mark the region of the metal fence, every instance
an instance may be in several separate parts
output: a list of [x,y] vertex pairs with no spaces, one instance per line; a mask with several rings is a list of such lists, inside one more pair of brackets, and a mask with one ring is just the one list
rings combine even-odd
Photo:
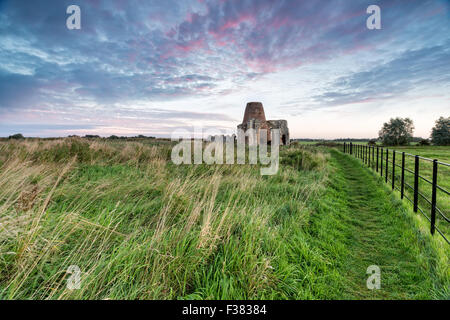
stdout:
[[[382,147],[348,143],[343,143],[343,152],[349,154],[361,159],[364,164],[378,172],[383,179],[392,186],[392,190],[397,189],[400,193],[401,199],[407,199],[413,206],[414,213],[420,211],[430,223],[430,231],[433,236],[436,230],[450,245],[450,242],[442,230],[438,227],[436,222],[437,218],[444,224],[449,224],[450,220],[444,213],[442,209],[437,206],[437,193],[441,191],[444,207],[450,205],[448,198],[450,195],[449,191],[438,185],[438,172],[444,169],[450,170],[450,164],[439,161],[436,159],[431,159]],[[432,164],[432,175],[431,180],[421,175],[420,168],[421,161]],[[431,187],[431,199],[429,199],[419,187],[419,179]],[[406,164],[408,160],[413,160],[414,169],[407,168]],[[406,181],[405,174],[410,174],[412,179],[411,184]],[[425,213],[427,210],[425,206],[429,207],[430,216]],[[450,227],[450,225],[445,225],[442,229]],[[412,194],[412,200],[407,194]],[[400,159],[396,159],[396,155],[400,156]]]

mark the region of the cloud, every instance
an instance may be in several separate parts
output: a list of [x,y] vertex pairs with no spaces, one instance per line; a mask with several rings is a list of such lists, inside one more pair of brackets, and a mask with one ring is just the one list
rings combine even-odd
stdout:
[[420,49],[421,50],[408,50],[393,60],[377,65],[366,71],[356,72],[339,78],[324,89],[324,93],[313,97],[314,101],[323,106],[343,105],[353,103],[370,102],[376,100],[381,100],[401,97],[409,91],[421,88],[443,86],[448,88],[450,81],[450,46],[450,42],[443,45]]
[[[36,0],[32,2],[7,0],[0,2],[0,117],[12,119],[24,116],[40,120],[51,114],[57,120],[64,116],[74,123],[86,121],[99,122],[97,110],[119,114],[126,105],[131,118],[141,116],[176,122],[180,116],[184,120],[216,118],[222,121],[231,121],[231,116],[216,112],[210,102],[239,93],[241,100],[232,102],[241,105],[246,97],[263,91],[275,94],[270,82],[263,82],[266,77],[292,70],[299,70],[297,76],[302,81],[301,67],[328,65],[332,70],[319,70],[317,85],[319,92],[302,98],[286,96],[286,100],[305,101],[310,104],[303,107],[313,110],[327,106],[342,105],[374,99],[391,99],[417,87],[448,84],[448,60],[449,18],[450,10],[447,1],[393,1],[381,0],[374,2],[382,8],[382,30],[370,31],[365,28],[366,7],[374,1],[316,1],[268,0],[204,0],[128,1],[116,0],[76,1],[81,8],[82,30],[67,30],[65,23],[67,6],[73,1]],[[193,101],[204,103],[194,106],[198,114],[186,110],[175,112],[154,107],[169,102]],[[331,63],[349,56],[348,70]],[[250,92],[252,84],[260,81],[266,85],[265,90]],[[149,107],[145,114],[136,105]]]

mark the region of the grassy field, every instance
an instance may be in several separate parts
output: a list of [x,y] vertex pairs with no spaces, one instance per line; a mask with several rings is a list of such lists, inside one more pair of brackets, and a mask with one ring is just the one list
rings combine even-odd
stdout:
[[[170,160],[171,142],[153,140],[137,142],[76,139],[0,141],[0,299],[270,299],[449,298],[448,248],[438,239],[431,237],[416,216],[387,191],[385,185],[350,157],[329,149],[306,146],[295,146],[281,149],[281,168],[275,176],[260,176],[258,166],[242,165],[173,165]],[[373,292],[365,287],[366,269],[369,264],[379,264],[386,273],[383,291]],[[80,267],[82,283],[80,290],[69,290],[66,285],[71,264]],[[373,180],[363,194],[358,194],[359,186],[367,176]],[[355,215],[354,200],[361,202],[361,215]]]

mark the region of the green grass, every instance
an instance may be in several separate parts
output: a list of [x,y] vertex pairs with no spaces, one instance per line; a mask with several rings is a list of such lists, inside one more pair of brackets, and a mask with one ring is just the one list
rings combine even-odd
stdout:
[[[427,228],[420,227],[421,223],[383,183],[381,179],[368,170],[362,168],[357,160],[333,150],[332,164],[336,169],[334,189],[340,194],[341,201],[337,203],[340,218],[334,222],[339,228],[338,234],[347,246],[347,251],[337,256],[349,277],[347,293],[349,298],[417,299],[432,298],[449,298],[448,283],[449,279],[448,260],[448,245],[439,239],[427,241],[430,237]],[[366,276],[363,274],[369,265],[378,265],[381,270],[381,290],[368,291],[364,289]],[[441,284],[443,279],[447,286]],[[326,212],[319,218],[322,220]],[[339,220],[346,220],[340,224]]]
[[402,151],[412,154],[416,154],[427,158],[436,159],[450,164],[450,146],[399,146],[397,147],[392,147],[395,149],[404,152]]
[[[79,139],[7,142],[0,144],[0,299],[275,299],[448,298],[448,248],[427,233],[421,221],[386,190],[386,186],[355,160],[330,149],[307,146],[295,146],[281,149],[280,171],[274,176],[260,176],[258,166],[242,165],[188,165],[175,166],[170,161],[171,142],[88,141]],[[382,290],[373,293],[365,287],[367,263],[380,265],[382,272]],[[81,290],[66,289],[69,265],[78,265],[82,272]]]
[[[388,162],[388,184],[392,185],[392,162],[393,158],[392,154],[392,150],[396,150],[396,156],[395,163],[401,166],[402,152],[406,152],[405,159],[405,183],[412,187],[405,186],[405,196],[413,201],[414,195],[412,188],[414,185],[414,175],[409,170],[414,172],[415,168],[415,159],[412,155],[418,155],[430,159],[436,159],[441,162],[450,163],[450,147],[446,146],[405,146],[403,147],[385,147],[383,151],[383,176],[386,174],[385,168],[386,160],[385,162],[386,148],[389,150]],[[419,190],[420,194],[418,199],[419,207],[428,218],[430,217],[431,205],[424,197],[431,201],[432,191],[432,184],[419,177]],[[450,166],[438,165],[438,174],[437,185],[450,192]],[[437,189],[437,206],[446,217],[450,218],[450,196],[441,190]],[[423,159],[419,159],[419,175],[431,182],[432,179],[433,162]],[[436,225],[445,235],[450,240],[450,225],[438,212],[436,216]],[[400,189],[401,181],[401,167],[395,166],[395,185]],[[375,171],[375,164],[371,159],[371,166]],[[378,166],[381,167],[381,159]],[[376,158],[376,149],[375,151],[375,160]]]

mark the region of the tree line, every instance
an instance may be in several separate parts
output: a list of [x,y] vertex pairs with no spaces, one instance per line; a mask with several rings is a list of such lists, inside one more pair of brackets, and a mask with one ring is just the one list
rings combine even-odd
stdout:
[[[152,136],[139,135],[137,136],[120,136],[112,135],[108,137],[104,137],[104,138],[98,135],[94,135],[88,134],[84,136],[73,135],[69,135],[68,138],[76,138],[97,139],[103,139],[116,140],[120,139],[124,140],[141,139],[156,139],[156,137]],[[9,136],[8,139],[25,139],[25,138],[21,133],[17,133]],[[54,138],[45,138],[48,139],[56,139]]]
[[[432,129],[430,139],[425,139],[413,137],[414,126],[413,121],[409,118],[391,118],[389,122],[384,123],[379,133],[378,139],[370,139],[369,144],[376,144],[377,140],[381,141],[384,145],[406,145],[412,142],[417,142],[421,145],[431,145],[429,144],[448,146],[450,145],[450,117],[440,117],[435,123],[435,125]],[[129,137],[112,135],[106,139],[112,140],[121,139],[156,139],[155,137],[140,135],[133,137]],[[369,140],[367,139],[357,139],[344,138],[340,139],[334,139],[333,141],[346,141],[361,142]],[[10,139],[24,139],[23,135],[19,133],[7,137]],[[308,141],[325,141],[322,139],[292,139],[293,141],[297,140]],[[83,138],[93,139],[102,137],[96,135],[85,135]],[[79,137],[73,135],[71,137]]]

